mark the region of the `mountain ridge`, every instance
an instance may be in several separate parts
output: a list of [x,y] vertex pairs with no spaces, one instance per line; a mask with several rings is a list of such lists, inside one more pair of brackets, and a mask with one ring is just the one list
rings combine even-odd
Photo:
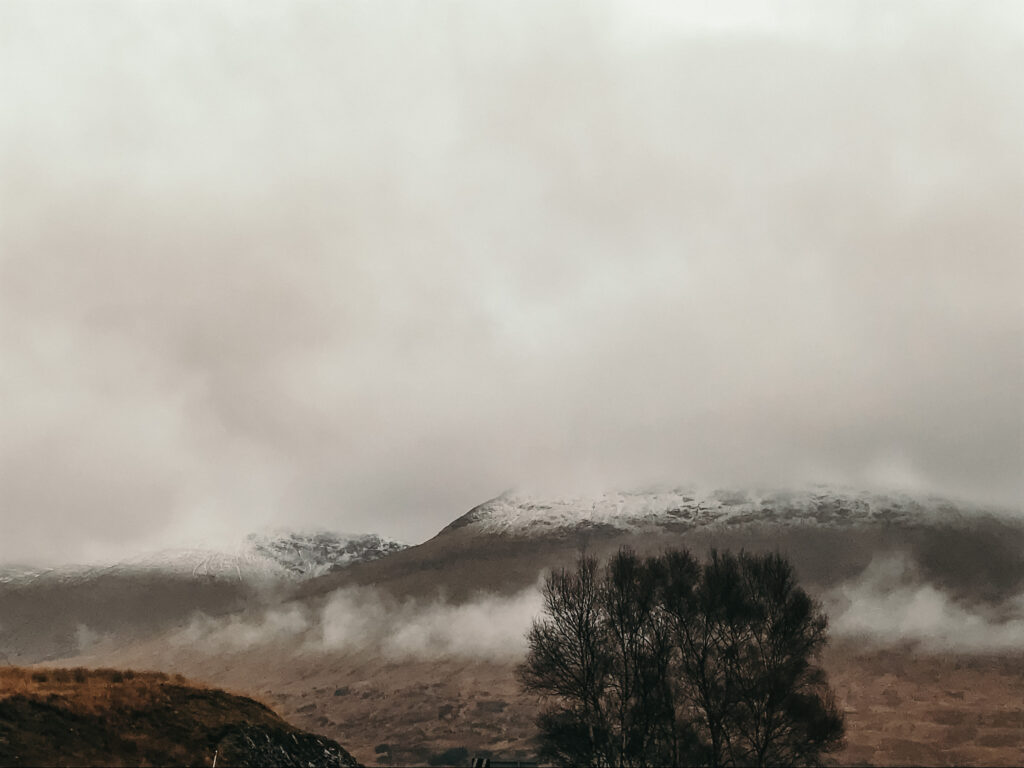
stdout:
[[355,563],[372,561],[406,548],[406,544],[373,533],[342,534],[325,531],[277,531],[264,533],[252,533],[236,545],[219,549],[204,546],[170,548],[139,554],[112,563],[98,564],[71,564],[48,568],[38,568],[22,564],[0,566],[0,584],[22,585],[37,581],[85,582],[103,575],[150,575],[159,573],[195,578],[261,582],[278,580],[299,581],[323,575]]
[[976,514],[992,514],[997,509],[929,494],[914,494],[903,491],[860,490],[844,487],[817,485],[799,489],[700,488],[693,486],[634,491],[609,491],[587,495],[546,497],[508,491],[471,509],[444,528],[438,536],[461,529],[477,533],[527,537],[570,532],[588,528],[617,530],[626,533],[665,529],[680,531],[758,523],[842,527],[878,524],[903,525],[920,523],[957,524]]

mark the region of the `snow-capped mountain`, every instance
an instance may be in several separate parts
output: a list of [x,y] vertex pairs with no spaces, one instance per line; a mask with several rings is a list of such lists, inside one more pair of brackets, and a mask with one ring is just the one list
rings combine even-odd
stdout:
[[302,580],[316,577],[356,563],[374,560],[404,549],[407,545],[373,534],[344,535],[327,532],[275,532],[250,535],[237,545],[223,549],[198,547],[169,549],[137,555],[112,564],[94,565],[72,565],[46,569],[17,566],[0,567],[0,583],[23,584],[38,580],[85,581],[103,575],[134,574],[164,574],[209,579],[228,579],[242,581]]
[[274,562],[298,578],[311,578],[356,563],[375,560],[405,549],[408,545],[373,534],[366,534],[346,536],[323,532],[315,533],[300,533],[292,532],[275,536],[253,534],[247,537],[253,552]]
[[540,498],[513,492],[507,492],[476,507],[449,525],[446,531],[464,528],[471,532],[530,537],[592,527],[634,532],[660,528],[684,530],[764,523],[832,527],[862,526],[880,523],[902,525],[925,521],[951,523],[982,509],[933,496],[912,496],[905,493],[868,491],[822,486],[812,486],[801,490],[753,490],[681,488],[666,490],[625,492],[611,491],[591,496]]

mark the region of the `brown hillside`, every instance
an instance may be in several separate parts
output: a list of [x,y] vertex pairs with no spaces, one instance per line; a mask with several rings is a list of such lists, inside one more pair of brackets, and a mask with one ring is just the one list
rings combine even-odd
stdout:
[[128,766],[211,765],[216,754],[218,766],[355,766],[355,760],[337,743],[290,726],[266,706],[251,699],[188,683],[180,676],[105,669],[31,669],[0,667],[0,766]]
[[[519,658],[495,659],[462,658],[387,660],[371,651],[344,653],[308,653],[282,643],[228,656],[203,654],[202,650],[156,642],[110,655],[117,663],[159,666],[265,698],[290,721],[342,741],[361,762],[374,765],[381,757],[374,749],[385,742],[396,764],[425,764],[431,757],[462,746],[472,755],[490,754],[504,760],[530,760],[536,752],[534,720],[540,703],[522,691],[514,674]],[[927,653],[911,647],[878,647],[847,640],[830,643],[822,660],[847,719],[847,748],[829,758],[836,765],[925,766],[963,765],[1016,766],[1024,764],[1024,707],[1020,694],[1024,680],[1024,656],[1019,652],[1000,654]]]
[[542,569],[572,565],[582,548],[601,558],[627,544],[643,554],[656,553],[668,547],[683,547],[704,556],[711,548],[782,552],[793,563],[804,585],[821,591],[860,574],[876,556],[902,551],[915,563],[924,580],[970,602],[998,602],[1019,594],[1024,587],[1024,524],[991,516],[979,516],[953,524],[876,525],[844,528],[757,523],[706,529],[664,528],[641,532],[627,532],[600,526],[539,536],[483,534],[466,527],[445,530],[426,542],[372,562],[360,563],[302,584],[296,590],[296,598],[314,599],[343,586],[373,585],[399,596],[425,597],[440,592],[457,601],[480,591],[509,594],[535,583]]

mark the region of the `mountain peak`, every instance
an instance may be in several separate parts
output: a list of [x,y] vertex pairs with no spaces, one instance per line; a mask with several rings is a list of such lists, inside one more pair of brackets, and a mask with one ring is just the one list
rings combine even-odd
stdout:
[[607,491],[593,494],[555,497],[534,496],[515,491],[508,491],[474,508],[448,526],[442,533],[462,528],[478,533],[530,536],[564,532],[584,528],[601,528],[630,531],[666,528],[681,530],[705,527],[764,523],[840,527],[873,523],[907,524],[923,518],[957,519],[963,511],[976,511],[975,507],[930,495],[914,495],[899,491],[860,490],[844,487],[813,485],[797,489],[702,488],[695,486],[628,491]]

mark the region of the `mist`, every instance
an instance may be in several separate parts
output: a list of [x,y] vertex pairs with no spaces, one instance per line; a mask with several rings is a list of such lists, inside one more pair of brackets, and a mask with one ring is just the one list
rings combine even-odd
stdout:
[[958,601],[944,590],[923,580],[909,557],[903,554],[888,554],[877,558],[856,578],[840,586],[826,597],[831,631],[834,637],[864,641],[879,646],[912,645],[926,651],[977,652],[1017,651],[1024,646],[1024,593],[995,604]]
[[335,593],[322,614],[322,649],[333,652],[374,648],[386,659],[496,658],[505,659],[525,655],[526,634],[534,618],[540,615],[542,602],[539,590],[531,588],[512,596],[479,596],[464,603],[450,603],[441,599],[426,604],[408,600],[399,604],[388,601],[373,591],[349,590]]
[[535,586],[511,596],[481,594],[458,604],[441,598],[428,601],[410,599],[398,600],[373,587],[354,587],[335,591],[320,610],[293,605],[267,610],[259,614],[216,618],[197,613],[188,626],[170,635],[171,643],[207,654],[246,652],[263,647],[287,648],[292,654],[357,654],[368,652],[389,661],[434,661],[445,659],[515,660],[525,655],[527,630],[541,611],[541,595]]
[[[207,655],[242,653],[267,648],[289,656],[368,654],[390,661],[485,660],[516,663],[526,655],[526,636],[534,620],[542,616],[543,602],[539,583],[512,595],[479,593],[461,602],[438,596],[432,599],[396,598],[383,590],[368,586],[342,588],[330,594],[321,604],[287,603],[260,611],[215,618],[198,612],[188,625],[170,634],[171,644]],[[912,646],[924,652],[995,653],[1014,652],[1024,646],[1024,593],[986,602],[954,596],[940,586],[929,582],[908,553],[890,552],[877,556],[859,575],[819,595],[829,621],[829,635],[837,642],[853,641],[879,648]],[[79,642],[92,646],[99,637],[85,627],[79,627]]]
[[236,614],[226,618],[216,618],[197,613],[186,627],[172,634],[171,644],[188,646],[210,654],[241,652],[276,643],[293,641],[311,626],[308,612],[298,607],[294,607],[268,610],[255,617],[242,614]]
[[375,532],[412,543],[424,540],[471,507],[509,487],[599,488],[688,483],[781,485],[822,481],[947,493],[1019,509],[1024,492],[1024,316],[1019,199],[1024,188],[1024,110],[1017,74],[1024,69],[1024,20],[1014,4],[816,2],[713,4],[602,2],[576,5],[473,3],[4,3],[0,9],[0,502],[2,561],[91,561],[197,539],[215,544],[269,525]]

